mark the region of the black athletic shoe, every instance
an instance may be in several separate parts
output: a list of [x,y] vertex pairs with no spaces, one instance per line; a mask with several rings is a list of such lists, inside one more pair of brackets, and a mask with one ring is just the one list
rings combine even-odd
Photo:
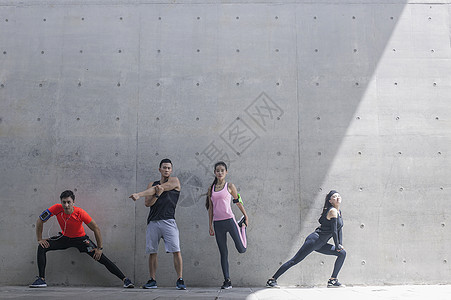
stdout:
[[221,289],[230,289],[232,288],[232,284],[230,279],[226,279],[223,283],[223,286],[222,284]]
[[276,283],[278,282],[274,279],[268,279],[267,284],[266,282],[266,287],[271,288],[280,288],[280,286]]
[[186,290],[186,286],[184,282],[183,278],[179,278],[176,283],[176,288],[179,290]]
[[247,224],[246,220],[244,216],[242,216],[240,220],[238,221],[238,225],[240,228],[241,226],[242,228],[243,222],[246,227],[247,225]]
[[28,286],[31,288],[42,288],[47,287],[47,285],[45,281],[46,280],[44,280],[38,276],[37,277],[37,278],[33,283]]
[[155,280],[152,278],[150,278],[147,283],[142,286],[143,289],[155,289],[157,288],[157,284]]
[[328,288],[341,288],[346,286],[342,284],[337,280],[339,279],[329,279],[327,285]]
[[124,280],[123,287],[126,288],[134,288],[134,285],[129,278],[125,278]]

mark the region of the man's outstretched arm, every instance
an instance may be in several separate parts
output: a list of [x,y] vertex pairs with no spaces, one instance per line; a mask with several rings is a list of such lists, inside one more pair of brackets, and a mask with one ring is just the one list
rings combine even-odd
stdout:
[[[163,186],[164,191],[169,191],[175,189],[179,191],[180,189],[180,183],[178,178],[176,177],[169,177],[168,181],[159,185]],[[153,183],[152,181],[149,188],[144,191],[137,193],[132,194],[129,198],[133,199],[135,201],[142,197],[154,196],[156,193],[156,186],[150,186],[154,184]]]

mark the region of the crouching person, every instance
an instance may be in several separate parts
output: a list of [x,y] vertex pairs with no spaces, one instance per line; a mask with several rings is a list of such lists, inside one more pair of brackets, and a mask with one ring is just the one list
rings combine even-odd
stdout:
[[[99,227],[93,219],[83,209],[74,206],[75,195],[72,191],[66,190],[60,196],[61,204],[55,204],[41,214],[38,219],[36,225],[36,236],[39,244],[37,252],[37,260],[39,275],[35,281],[29,286],[34,288],[39,287],[46,287],[45,277],[46,255],[48,251],[67,249],[71,247],[75,247],[82,253],[86,253],[97,261],[102,264],[113,274],[123,281],[124,288],[134,288],[133,283],[122,273],[120,269],[103,254],[102,239]],[[61,233],[57,236],[46,239],[42,239],[43,225],[51,216],[56,216],[58,222],[61,228]],[[94,233],[96,242],[95,244],[86,234],[81,223],[85,223]]]

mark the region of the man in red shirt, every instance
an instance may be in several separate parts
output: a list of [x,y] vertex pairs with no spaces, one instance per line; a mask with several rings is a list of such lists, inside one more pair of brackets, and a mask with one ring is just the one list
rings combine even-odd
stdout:
[[[45,277],[46,257],[46,251],[61,250],[73,247],[77,248],[81,252],[86,253],[102,264],[113,274],[123,281],[124,288],[134,288],[133,283],[122,273],[118,267],[103,254],[102,239],[99,227],[86,211],[78,207],[74,206],[75,195],[72,191],[66,190],[60,196],[61,204],[55,204],[41,214],[38,219],[36,225],[36,236],[39,244],[37,254],[39,275],[30,287],[46,287]],[[43,224],[52,216],[56,216],[62,231],[60,235],[45,239],[42,238]],[[94,233],[97,245],[86,235],[82,223],[85,223]]]

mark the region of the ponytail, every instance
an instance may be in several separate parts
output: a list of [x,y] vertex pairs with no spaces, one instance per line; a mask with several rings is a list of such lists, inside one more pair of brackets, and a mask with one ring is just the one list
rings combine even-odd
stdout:
[[205,206],[207,210],[209,209],[210,205],[211,191],[212,193],[213,187],[217,182],[217,178],[215,176],[215,178],[209,189],[209,191],[207,193]]

